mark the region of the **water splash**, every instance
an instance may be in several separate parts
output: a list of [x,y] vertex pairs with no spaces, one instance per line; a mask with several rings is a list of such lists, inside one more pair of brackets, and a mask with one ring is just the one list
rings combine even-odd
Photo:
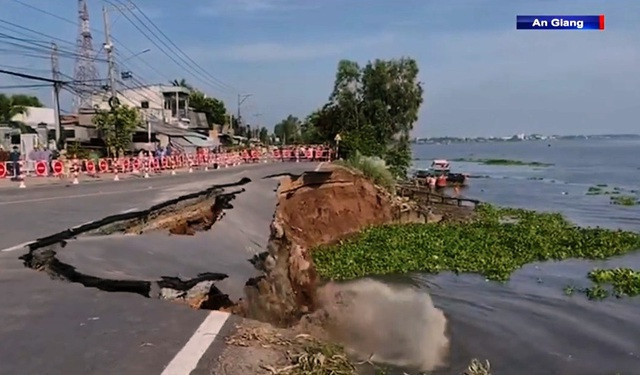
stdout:
[[344,344],[352,354],[363,359],[404,367],[415,368],[421,371],[430,371],[445,365],[449,347],[449,340],[446,334],[446,319],[442,311],[434,307],[430,296],[426,292],[407,286],[390,286],[378,281],[366,279],[345,283],[329,283],[319,290],[319,301],[327,317],[327,328],[332,338]]

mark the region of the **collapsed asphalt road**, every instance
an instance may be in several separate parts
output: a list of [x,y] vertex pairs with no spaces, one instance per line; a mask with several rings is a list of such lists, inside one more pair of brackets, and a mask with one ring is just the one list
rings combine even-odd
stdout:
[[[0,306],[0,359],[0,373],[161,374],[187,374],[194,368],[206,372],[208,363],[218,355],[219,337],[206,337],[197,327],[222,325],[221,334],[234,328],[236,318],[217,315],[178,304],[145,297],[144,293],[108,292],[76,282],[54,280],[45,272],[37,272],[23,265],[30,252],[29,246],[15,246],[112,215],[142,210],[153,205],[219,184],[234,182],[246,177],[252,180],[235,199],[231,210],[207,232],[193,236],[172,236],[159,232],[146,241],[144,236],[85,237],[68,241],[66,248],[52,249],[58,262],[72,266],[77,273],[100,279],[165,282],[165,286],[180,290],[203,281],[213,281],[219,290],[233,290],[235,284],[240,284],[245,269],[255,271],[247,259],[264,249],[268,240],[269,226],[275,204],[276,180],[262,180],[264,176],[286,172],[297,174],[316,166],[311,164],[264,164],[178,176],[66,187],[53,187],[16,191],[0,191],[0,249],[0,296],[3,302]],[[221,274],[229,276],[220,281]]]

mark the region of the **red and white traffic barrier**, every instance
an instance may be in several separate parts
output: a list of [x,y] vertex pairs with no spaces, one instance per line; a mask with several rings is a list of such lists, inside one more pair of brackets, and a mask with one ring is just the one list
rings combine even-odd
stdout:
[[35,164],[35,171],[37,176],[40,177],[46,177],[48,174],[48,167],[46,162],[41,160],[42,161],[37,161]]
[[85,169],[88,175],[93,176],[95,176],[96,172],[96,166],[94,161],[92,160],[86,160],[85,163]]

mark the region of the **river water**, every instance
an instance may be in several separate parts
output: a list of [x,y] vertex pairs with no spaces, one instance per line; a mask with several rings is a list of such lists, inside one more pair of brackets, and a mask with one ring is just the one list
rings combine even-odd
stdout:
[[[492,374],[577,374],[640,374],[640,298],[610,299],[600,302],[590,301],[580,294],[566,296],[562,291],[566,285],[589,286],[586,273],[594,267],[627,267],[640,268],[640,253],[633,254],[604,261],[586,261],[572,260],[531,264],[516,272],[506,284],[490,282],[477,275],[417,274],[381,279],[387,283],[412,285],[430,293],[436,307],[442,309],[448,320],[448,332],[450,339],[449,367],[435,372],[439,374],[461,374],[472,357],[491,361]],[[610,204],[610,195],[586,196],[588,187],[607,183],[607,189],[620,188],[626,195],[640,189],[640,140],[554,140],[530,142],[476,143],[414,146],[415,167],[426,167],[434,158],[495,158],[552,163],[551,167],[507,166],[490,166],[466,162],[452,162],[452,171],[484,177],[471,179],[468,187],[460,195],[501,205],[547,211],[559,211],[576,224],[640,231],[640,206],[626,207]]]

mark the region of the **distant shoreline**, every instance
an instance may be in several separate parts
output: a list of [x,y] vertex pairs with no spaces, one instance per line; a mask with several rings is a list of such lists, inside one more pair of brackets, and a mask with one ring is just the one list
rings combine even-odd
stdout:
[[548,136],[536,134],[530,135],[521,134],[510,137],[437,137],[413,138],[411,144],[437,144],[460,143],[477,143],[500,142],[516,142],[539,141],[566,140],[640,140],[640,134],[614,134],[592,135],[568,135],[564,136],[552,135]]

